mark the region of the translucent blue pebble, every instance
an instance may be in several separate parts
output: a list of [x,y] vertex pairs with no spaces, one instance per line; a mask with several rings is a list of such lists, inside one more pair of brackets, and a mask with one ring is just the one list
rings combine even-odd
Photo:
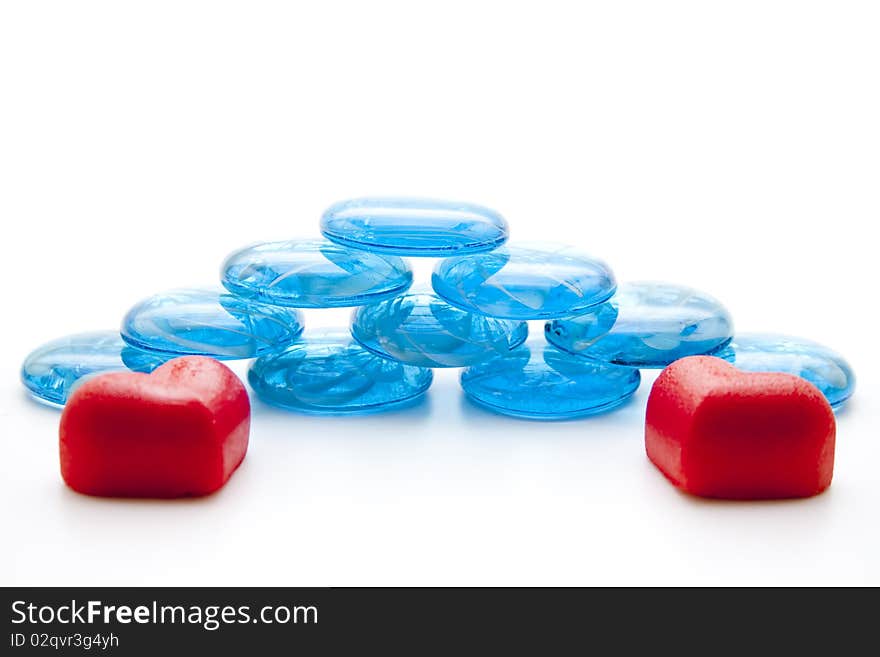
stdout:
[[557,246],[536,247],[506,246],[494,251],[469,257],[452,257],[438,263],[432,277],[435,292],[450,303],[463,309],[495,317],[524,320],[556,318],[575,314],[605,301],[615,293],[616,281],[611,269],[602,261],[582,254],[567,247]]
[[602,413],[616,408],[631,398],[638,388],[641,380],[639,370],[591,360],[562,352],[540,339],[534,339],[504,355],[465,369],[461,376],[461,385],[470,400],[500,414],[534,419],[551,420],[572,418]]
[[412,271],[400,257],[370,253],[322,240],[301,240],[257,244],[232,253],[222,265],[221,276],[223,285],[236,295],[283,306],[309,308],[322,308],[354,306],[377,302],[405,292],[412,283]]
[[577,316],[548,322],[545,326],[545,336],[550,343],[563,350],[618,364],[643,368],[661,368],[682,357],[711,353],[725,346],[733,336],[733,324],[730,314],[716,299],[702,292],[686,287],[662,283],[639,282],[621,284],[616,294],[607,302]]
[[24,361],[21,371],[21,380],[32,395],[38,400],[61,406],[65,404],[74,385],[84,378],[105,372],[130,370],[149,372],[165,362],[166,358],[130,347],[122,339],[117,331],[102,331],[72,335],[52,341],[34,350]]
[[526,323],[485,317],[463,311],[428,293],[411,292],[376,305],[359,307],[355,312],[351,331],[353,336],[370,351],[384,357],[423,367],[462,367],[505,353],[525,340],[528,331]]
[[315,414],[359,414],[393,409],[416,402],[432,383],[432,370],[404,364],[374,355],[357,343],[347,330],[337,329],[307,333],[302,340],[281,353],[264,356],[253,362],[248,374],[249,383],[260,399],[269,404],[301,412]]
[[243,298],[215,289],[179,289],[156,295],[140,302],[129,310],[123,321],[121,332],[124,340],[137,348],[165,354],[180,355],[203,355],[221,359],[245,359],[282,350],[294,342],[302,332],[303,326],[300,314],[296,310],[274,306]]
[[339,202],[326,210],[321,221],[321,232],[330,240],[351,247],[382,253],[409,256],[441,257],[445,255],[471,254],[490,250],[504,243],[508,237],[508,226],[503,217],[491,209],[470,203],[414,198],[362,198]]
[[729,361],[739,368],[750,372],[781,372],[796,375],[812,383],[825,395],[833,409],[837,409],[853,395],[856,379],[853,370],[844,358],[827,347],[805,339],[775,334],[753,334],[737,334],[729,346],[716,355]]

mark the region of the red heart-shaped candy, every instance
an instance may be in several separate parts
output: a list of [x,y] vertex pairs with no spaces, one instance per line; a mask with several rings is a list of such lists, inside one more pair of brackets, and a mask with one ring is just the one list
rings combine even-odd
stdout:
[[805,497],[820,493],[830,485],[833,471],[836,423],[830,405],[820,391],[806,380],[789,374],[744,372],[717,357],[695,356],[675,361],[663,371],[653,385],[647,404],[645,444],[648,457],[674,485],[693,495],[729,499],[759,499]]
[[61,475],[68,486],[81,493],[100,496],[143,497],[166,498],[204,495],[221,488],[244,458],[248,443],[250,420],[250,406],[247,392],[238,377],[224,365],[214,359],[193,356],[173,359],[150,374],[123,372],[103,374],[82,383],[69,398],[59,423]]

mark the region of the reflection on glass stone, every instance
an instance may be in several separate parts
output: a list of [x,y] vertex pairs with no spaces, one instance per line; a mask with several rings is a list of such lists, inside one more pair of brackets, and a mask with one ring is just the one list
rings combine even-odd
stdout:
[[325,237],[340,244],[364,250],[397,255],[437,257],[476,253],[493,249],[505,242],[508,236],[508,226],[502,216],[491,209],[471,203],[415,198],[361,198],[339,202],[327,209],[322,217],[321,230]]
[[663,283],[639,282],[621,284],[616,293],[610,300],[578,316],[554,320],[545,324],[545,336],[550,343],[565,351],[582,354],[591,358],[634,367],[661,368],[680,358],[693,355],[710,354],[726,345],[733,335],[733,323],[730,315],[720,302],[707,294],[687,287]]
[[306,308],[322,308],[355,306],[378,302],[405,292],[412,282],[412,273],[405,261],[396,256],[382,255],[354,249],[322,240],[302,240],[256,244],[229,255],[221,269],[222,283],[231,292],[237,295],[276,305]]
[[532,339],[506,354],[468,368],[461,374],[461,385],[468,397],[476,403],[500,414],[535,419],[565,419],[604,413],[625,403],[637,391],[641,379],[639,370],[591,360],[562,352],[540,339]]
[[179,289],[156,295],[138,303],[125,315],[121,331],[124,341],[137,348],[170,355],[203,355],[221,359],[244,359],[278,351],[293,343],[302,331],[303,325],[299,312],[293,309],[278,307],[239,297],[215,289]]
[[248,374],[249,383],[260,399],[269,404],[301,412],[317,414],[348,414],[367,413],[393,409],[415,401],[428,389],[432,380],[432,370],[394,361],[372,354],[355,341],[347,330],[331,329],[307,333],[300,341],[280,353],[261,357],[254,362]]
[[716,355],[727,360],[740,369],[753,372],[780,372],[792,374],[805,379],[814,385],[824,394],[832,408],[837,409],[854,393],[856,379],[853,370],[844,358],[829,348],[814,342],[800,338],[775,334],[746,333],[736,335],[731,343]]
[[523,320],[555,318],[573,315],[607,300],[615,292],[616,280],[608,265],[602,261],[580,253],[568,247],[553,245],[537,246],[506,246],[491,252],[467,257],[455,257],[444,259],[437,264],[432,279],[435,292],[450,303],[465,310],[495,317]]
[[21,370],[21,380],[32,395],[39,400],[61,406],[65,404],[76,383],[86,378],[106,372],[131,370],[143,372],[149,372],[165,362],[169,358],[136,349],[127,345],[117,331],[99,331],[72,335],[57,339],[41,346],[26,357]]
[[411,292],[375,305],[359,307],[355,312],[352,327],[352,335],[369,350],[379,355],[422,367],[463,367],[505,353],[525,340],[528,331],[526,323],[486,317],[458,309],[432,294]]

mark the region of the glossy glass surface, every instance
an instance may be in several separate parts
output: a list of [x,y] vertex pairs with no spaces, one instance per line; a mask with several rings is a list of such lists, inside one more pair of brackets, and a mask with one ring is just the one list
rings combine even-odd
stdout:
[[334,415],[370,413],[397,408],[415,401],[430,387],[433,375],[430,369],[408,365],[377,356],[368,351],[352,338],[348,330],[336,329],[308,333],[297,343],[280,353],[261,357],[254,362],[248,373],[249,383],[260,399],[269,404],[305,413]]
[[64,406],[75,384],[87,377],[107,372],[130,370],[148,372],[166,362],[167,358],[133,348],[124,342],[117,331],[100,331],[72,335],[57,339],[41,346],[28,355],[21,368],[21,381],[35,398],[53,405]]
[[661,368],[682,357],[712,353],[725,346],[733,336],[733,323],[730,314],[716,299],[704,293],[687,287],[662,283],[639,282],[621,284],[616,293],[610,300],[575,317],[554,320],[545,324],[545,336],[550,343],[563,350],[618,364],[644,368]]
[[512,245],[474,256],[446,258],[437,264],[432,279],[434,291],[441,297],[457,307],[489,316],[522,320],[556,318],[572,315],[603,302],[613,295],[616,287],[615,277],[609,267],[602,261],[579,253],[569,247],[546,245],[533,247]]
[[816,386],[825,396],[833,408],[837,409],[854,393],[856,377],[849,363],[838,353],[820,344],[800,338],[775,334],[746,333],[736,335],[730,344],[716,355],[727,360],[740,369],[753,372],[780,372],[792,374],[805,379]]
[[125,315],[121,331],[124,341],[137,348],[171,355],[204,355],[220,359],[244,359],[282,350],[294,342],[302,331],[303,326],[300,314],[294,309],[282,308],[235,296],[220,290],[208,289],[179,289],[159,294],[139,302]]
[[258,244],[240,250],[230,255],[222,265],[221,278],[224,287],[236,295],[276,305],[306,308],[322,308],[354,306],[377,302],[405,292],[412,283],[412,271],[400,257],[370,253],[322,240],[299,240]]
[[375,252],[409,256],[441,257],[445,255],[477,253],[495,248],[508,240],[508,225],[501,215],[486,207],[462,202],[412,198],[359,198],[336,203],[325,211],[321,221],[321,230],[325,237],[343,245]]
[[352,335],[369,350],[379,355],[422,367],[462,367],[505,353],[525,340],[528,331],[526,323],[485,317],[467,312],[454,307],[430,293],[411,292],[379,304],[360,307],[355,311],[352,327]]
[[540,339],[532,339],[506,354],[465,369],[461,376],[461,385],[470,400],[497,413],[519,417],[548,420],[565,419],[593,415],[610,411],[629,400],[638,388],[641,380],[639,370],[590,360],[560,351]]

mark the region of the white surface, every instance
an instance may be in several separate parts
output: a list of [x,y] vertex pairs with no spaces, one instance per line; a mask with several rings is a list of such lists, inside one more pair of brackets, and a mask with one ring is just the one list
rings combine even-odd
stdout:
[[[880,455],[876,285],[880,112],[878,7],[871,2],[609,3],[309,3],[178,2],[0,4],[0,275],[4,297],[0,367],[0,524],[0,584],[880,584]],[[607,258],[621,280],[650,278],[693,284],[725,300],[741,330],[783,331],[819,340],[845,353],[860,376],[855,399],[839,418],[836,475],[831,491],[812,500],[770,503],[708,503],[679,495],[648,462],[643,451],[643,415],[651,374],[631,405],[603,418],[551,424],[503,419],[463,405],[455,372],[439,372],[425,408],[397,414],[354,419],[315,419],[254,406],[251,450],[226,488],[210,499],[167,503],[90,499],[66,490],[57,471],[57,413],[29,402],[18,382],[18,365],[31,348],[66,333],[116,326],[130,303],[163,288],[213,281],[225,253],[253,240],[315,235],[321,210],[335,200],[365,194],[425,195],[483,202],[506,214],[515,240],[558,239]],[[311,325],[345,321],[348,313],[312,312]]]

